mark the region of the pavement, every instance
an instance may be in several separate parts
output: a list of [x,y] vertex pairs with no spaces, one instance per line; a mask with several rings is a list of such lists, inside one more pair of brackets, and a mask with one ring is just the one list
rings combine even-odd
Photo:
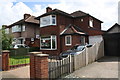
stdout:
[[65,78],[118,78],[118,57],[104,57],[99,60],[93,63],[86,66],[87,67],[80,68],[80,69],[75,71],[71,74],[66,76]]
[[30,73],[29,66],[23,66],[25,67],[20,67],[12,70],[6,71],[2,71],[2,78],[30,78]]

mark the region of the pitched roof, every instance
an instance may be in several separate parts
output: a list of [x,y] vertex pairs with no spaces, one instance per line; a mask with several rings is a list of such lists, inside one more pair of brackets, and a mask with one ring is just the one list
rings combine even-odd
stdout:
[[120,27],[120,25],[117,23],[115,23],[112,27],[107,30],[107,32],[108,32],[114,28],[115,27]]
[[70,15],[74,17],[83,16],[87,15],[88,14],[84,12],[79,10],[80,11],[76,11],[70,14]]
[[72,13],[71,14],[72,17],[77,18],[82,17],[89,16],[101,22],[102,23],[104,22],[94,17],[89,14],[79,10],[80,11],[76,11]]
[[81,28],[71,24],[70,24],[59,34],[62,35],[75,34],[82,35],[86,35],[88,34],[81,29]]
[[27,22],[39,24],[39,20],[37,20],[36,21],[35,16],[31,16],[24,21]]
[[90,15],[89,14],[79,10],[80,11],[76,11],[70,14],[65,12],[58,9],[55,9],[51,11],[43,14],[35,18],[38,19],[44,16],[55,14],[59,14],[67,16],[73,18],[81,17],[90,16],[94,18],[102,23],[104,23],[102,21]]
[[46,16],[52,14],[59,14],[64,15],[70,17],[72,17],[70,14],[60,10],[56,9],[55,9],[51,11],[43,14],[35,18],[38,19],[41,17]]
[[32,15],[26,19],[22,19],[8,26],[9,27],[20,24],[26,22],[30,23],[39,24],[39,20],[37,20],[36,21],[35,16],[32,16]]
[[88,34],[92,36],[97,35],[102,35],[105,31],[91,27],[90,27],[88,31]]

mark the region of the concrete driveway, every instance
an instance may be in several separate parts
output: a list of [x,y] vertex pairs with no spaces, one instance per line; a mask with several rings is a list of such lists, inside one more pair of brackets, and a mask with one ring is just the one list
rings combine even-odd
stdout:
[[93,63],[88,65],[88,66],[81,68],[80,69],[65,77],[66,78],[118,78],[118,57],[104,57],[99,60]]

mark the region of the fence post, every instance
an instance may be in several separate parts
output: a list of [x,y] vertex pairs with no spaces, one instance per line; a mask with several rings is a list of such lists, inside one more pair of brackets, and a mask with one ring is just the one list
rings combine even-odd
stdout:
[[3,50],[2,53],[2,70],[5,71],[9,70],[10,69],[9,62],[9,55],[10,51],[6,50]]
[[49,78],[48,74],[49,76],[48,69],[48,63],[49,65],[48,60],[48,54],[42,54],[42,52],[31,52],[30,59],[30,78],[34,80],[37,79],[48,79]]

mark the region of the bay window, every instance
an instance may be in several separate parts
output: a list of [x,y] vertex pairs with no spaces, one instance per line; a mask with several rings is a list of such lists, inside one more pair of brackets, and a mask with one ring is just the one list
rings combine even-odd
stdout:
[[56,15],[51,15],[47,16],[40,18],[40,27],[42,27],[50,25],[56,25]]
[[40,49],[53,50],[57,49],[57,45],[56,36],[54,35],[51,36],[41,37],[40,42]]

